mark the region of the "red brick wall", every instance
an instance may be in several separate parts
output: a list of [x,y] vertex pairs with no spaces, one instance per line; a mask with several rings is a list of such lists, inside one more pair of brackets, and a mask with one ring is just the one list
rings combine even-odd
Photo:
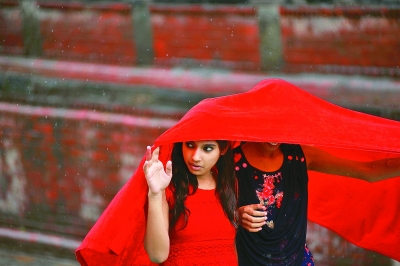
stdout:
[[131,6],[127,4],[107,4],[109,5],[74,3],[65,4],[57,3],[42,3],[40,6],[40,21],[41,33],[43,40],[43,57],[51,59],[80,61],[113,64],[127,64],[134,65],[136,61],[135,45],[133,35],[133,24],[131,14]]
[[22,26],[22,17],[18,7],[18,4],[14,2],[4,2],[0,4],[0,54],[18,55],[22,55],[24,52],[24,48]]
[[180,5],[176,6],[164,6],[152,5],[150,11],[153,30],[154,42],[155,64],[180,65],[188,65],[193,64],[196,66],[206,65],[227,67],[237,69],[255,70],[259,69],[261,63],[259,48],[260,44],[257,13],[254,7],[214,6]]
[[[326,65],[352,67],[376,67],[381,69],[376,71],[394,75],[396,71],[400,57],[400,9],[374,8],[343,8],[339,7],[329,8],[306,7],[294,8],[280,7],[283,53],[287,70],[299,70],[311,72],[315,71],[317,66]],[[370,69],[371,74],[379,74]],[[352,72],[350,67],[347,71]]]
[[82,239],[113,197],[134,172],[144,153],[147,145],[151,145],[160,134],[174,124],[176,120],[139,117],[128,115],[106,113],[90,111],[27,106],[15,104],[0,103],[0,225],[19,228],[23,227],[30,231],[38,230],[43,233],[49,233]]
[[[282,56],[283,68],[277,70],[292,72],[313,72],[400,76],[398,65],[400,57],[400,9],[380,7],[318,7],[308,6],[298,7],[280,6],[281,41],[283,52]],[[261,45],[257,7],[228,5],[169,5],[151,4],[149,8],[153,39],[154,64],[164,66],[203,67],[207,66],[241,70],[258,71],[262,65],[260,51]],[[112,64],[136,65],[137,58],[134,34],[135,27],[132,16],[132,5],[127,3],[112,4],[68,2],[38,2],[43,57],[49,59]],[[0,54],[23,55],[22,19],[16,1],[10,0],[0,3],[0,38],[4,41],[0,42]]]

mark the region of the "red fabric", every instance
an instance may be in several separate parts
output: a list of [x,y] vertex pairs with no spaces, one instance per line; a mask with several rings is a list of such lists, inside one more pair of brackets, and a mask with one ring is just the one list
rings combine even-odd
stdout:
[[[281,142],[314,145],[343,157],[355,160],[368,160],[400,155],[400,122],[381,118],[345,109],[322,100],[285,81],[277,79],[269,79],[261,82],[248,92],[204,100],[190,110],[175,126],[168,130],[157,139],[154,146],[161,146],[161,155],[164,163],[170,152],[171,143],[190,140],[216,139]],[[371,249],[400,261],[399,249],[400,243],[400,177],[374,183],[369,183],[356,179],[310,172],[309,189],[309,219],[336,232],[349,241],[364,248]],[[90,265],[103,265],[106,256],[115,262],[109,265],[145,265],[146,256],[143,252],[142,244],[145,219],[144,212],[147,190],[141,164],[131,179],[117,195],[86,237],[76,252],[82,264],[83,259]],[[134,259],[142,261],[137,264]]]
[[[215,194],[215,190],[204,190],[198,189],[195,194],[188,196],[185,204],[190,211],[189,221],[186,227],[182,230],[178,230],[170,234],[171,244],[170,253],[167,261],[163,265],[179,266],[194,265],[237,265],[234,243],[236,230],[226,217],[222,208]],[[182,216],[175,228],[181,228],[184,221]],[[172,203],[173,199],[168,199],[167,193],[167,200]],[[172,197],[172,192],[168,194]]]

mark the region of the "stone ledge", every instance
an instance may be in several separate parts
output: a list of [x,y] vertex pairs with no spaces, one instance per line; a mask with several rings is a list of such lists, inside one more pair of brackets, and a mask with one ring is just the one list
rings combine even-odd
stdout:
[[253,87],[260,81],[267,78],[282,78],[294,84],[312,94],[335,104],[349,108],[384,116],[389,116],[393,114],[400,117],[400,79],[357,76],[307,74],[295,74],[291,75],[281,74],[266,74],[230,71],[218,69],[204,68],[194,68],[190,69],[178,68],[143,67],[127,67],[87,63],[31,59],[20,57],[0,56],[0,72],[33,77],[52,78],[72,82],[94,82],[105,84],[111,88],[117,86],[124,86],[130,90],[134,90],[138,87],[157,90],[169,91],[175,95],[186,94],[184,101],[189,100],[192,94],[195,100],[192,105],[202,98],[219,96],[247,91]]

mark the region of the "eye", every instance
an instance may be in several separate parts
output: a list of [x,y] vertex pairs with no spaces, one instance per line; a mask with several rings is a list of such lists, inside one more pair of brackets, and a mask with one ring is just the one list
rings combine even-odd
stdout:
[[203,148],[204,151],[206,152],[210,152],[214,150],[214,145],[205,145]]
[[193,142],[185,142],[185,146],[188,148],[194,148],[194,146],[195,146]]

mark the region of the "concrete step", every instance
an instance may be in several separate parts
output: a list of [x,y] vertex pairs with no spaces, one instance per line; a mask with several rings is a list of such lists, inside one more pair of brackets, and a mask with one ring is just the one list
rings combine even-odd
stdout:
[[[77,62],[57,61],[8,56],[0,56],[1,90],[0,100],[12,101],[18,98],[10,87],[14,84],[30,82],[32,90],[36,88],[36,100],[46,94],[48,103],[54,100],[54,92],[63,96],[63,102],[74,101],[76,105],[114,103],[124,106],[133,107],[139,110],[145,110],[146,105],[160,106],[160,113],[171,112],[184,112],[203,98],[212,97],[247,91],[256,85],[259,81],[269,78],[279,78],[284,79],[313,94],[332,103],[349,108],[386,117],[400,118],[400,79],[382,77],[308,74],[262,73],[228,71],[223,69],[195,68],[127,67]],[[32,100],[34,91],[29,92],[25,90],[19,99]],[[54,105],[61,104],[55,100]],[[28,93],[32,93],[29,97],[25,97]],[[87,100],[82,103],[82,97]]]

